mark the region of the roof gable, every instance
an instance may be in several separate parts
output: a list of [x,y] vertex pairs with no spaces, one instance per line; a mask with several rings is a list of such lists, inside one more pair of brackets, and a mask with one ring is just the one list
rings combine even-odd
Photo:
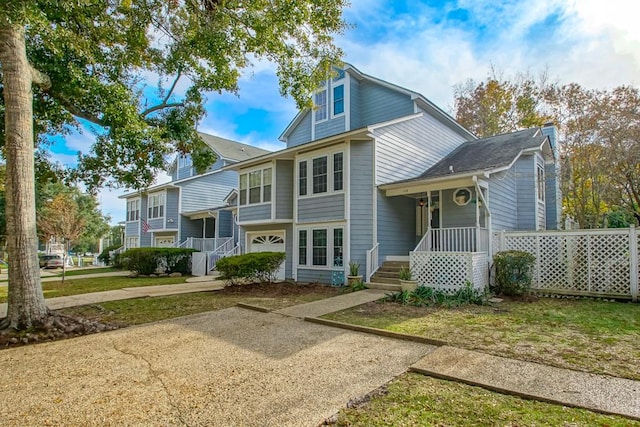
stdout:
[[233,161],[241,161],[260,156],[269,153],[269,151],[246,144],[223,138],[220,137],[199,132],[199,135],[208,146],[221,158]]

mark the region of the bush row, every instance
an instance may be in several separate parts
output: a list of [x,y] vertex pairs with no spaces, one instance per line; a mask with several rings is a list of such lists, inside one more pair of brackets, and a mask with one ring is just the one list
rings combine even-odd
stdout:
[[174,273],[178,272],[185,275],[191,274],[191,255],[194,249],[176,248],[142,247],[129,249],[118,256],[114,261],[114,266],[119,264],[121,268],[136,272],[141,275],[147,275],[157,273]]
[[257,280],[270,283],[274,281],[278,270],[280,266],[285,259],[285,253],[281,252],[259,252],[227,257],[217,260],[216,268],[221,274],[223,278],[227,280],[232,284],[237,284],[241,280],[248,280],[250,281]]

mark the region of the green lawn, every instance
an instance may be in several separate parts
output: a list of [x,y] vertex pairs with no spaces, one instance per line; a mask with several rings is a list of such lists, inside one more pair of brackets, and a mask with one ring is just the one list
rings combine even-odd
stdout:
[[454,346],[483,352],[556,366],[640,380],[640,304],[579,299],[541,298],[531,302],[505,301],[489,306],[468,306],[456,309],[432,308],[420,308],[390,303],[372,303],[324,316],[329,319],[443,340]]
[[[73,276],[94,274],[123,271],[117,268],[109,267],[97,267],[95,268],[83,268],[68,270],[64,273],[66,277]],[[62,269],[56,270],[49,270],[52,272],[56,273],[60,276],[62,276]]]
[[338,416],[337,426],[365,426],[370,427],[381,426],[489,426],[493,427],[512,426],[547,426],[551,427],[562,426],[580,427],[603,426],[639,426],[640,422],[633,421],[622,417],[601,415],[585,410],[523,399],[493,392],[477,387],[436,379],[413,373],[408,373],[397,378],[373,396],[370,402],[356,407],[341,410]]
[[257,284],[233,286],[217,291],[147,298],[143,298],[109,302],[94,305],[70,308],[61,311],[67,314],[78,315],[120,325],[129,325],[145,323],[209,311],[232,307],[240,303],[254,305],[273,310],[322,299],[337,295],[342,291],[338,289],[321,285],[298,285],[284,282],[275,284]]
[[[50,298],[96,292],[120,289],[130,287],[161,285],[184,283],[186,279],[185,277],[169,278],[171,277],[155,278],[131,278],[124,276],[112,276],[108,277],[100,277],[66,280],[64,284],[60,281],[52,281],[42,282],[43,290],[45,298]],[[7,298],[7,287],[0,287],[0,302],[6,302]]]

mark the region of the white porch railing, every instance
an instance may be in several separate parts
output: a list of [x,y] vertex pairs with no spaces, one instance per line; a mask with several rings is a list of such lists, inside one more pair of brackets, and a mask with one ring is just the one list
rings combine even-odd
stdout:
[[231,238],[219,247],[217,251],[207,252],[207,274],[215,270],[216,264],[219,259],[230,256],[237,255],[241,254],[241,247],[239,244],[234,246],[233,242],[233,238]]
[[488,231],[486,228],[468,227],[458,227],[456,228],[429,228],[416,247],[413,251],[420,252],[487,252],[489,243],[488,238]]
[[368,282],[370,281],[371,277],[379,268],[379,243],[376,243],[371,250],[367,251],[366,266],[366,274],[365,281]]

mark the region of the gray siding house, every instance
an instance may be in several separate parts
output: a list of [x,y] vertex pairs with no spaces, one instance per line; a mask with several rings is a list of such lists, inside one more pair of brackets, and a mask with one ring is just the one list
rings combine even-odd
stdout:
[[430,272],[426,264],[459,269],[457,262],[443,258],[455,253],[473,260],[470,273],[484,280],[491,252],[490,230],[529,230],[557,228],[560,212],[557,163],[558,153],[555,127],[547,126],[479,140],[448,115],[420,94],[365,74],[348,64],[328,79],[314,95],[315,108],[299,112],[279,138],[287,145],[284,149],[237,163],[228,168],[238,172],[237,218],[240,229],[239,243],[245,252],[272,250],[285,251],[287,256],[279,277],[310,282],[341,283],[348,272],[348,262],[360,263],[368,280],[384,260],[411,259],[411,266],[422,284],[432,284],[443,267]]
[[199,174],[193,168],[190,155],[178,155],[170,167],[171,181],[136,192],[120,196],[127,202],[127,215],[125,229],[125,249],[137,247],[146,247],[181,246],[189,239],[190,246],[204,251],[214,251],[221,243],[231,240],[237,243],[238,229],[234,222],[232,211],[228,209],[226,198],[237,187],[238,175],[234,170],[222,168],[269,152],[252,146],[215,136],[199,133],[203,140],[217,156],[216,162],[203,173]]

